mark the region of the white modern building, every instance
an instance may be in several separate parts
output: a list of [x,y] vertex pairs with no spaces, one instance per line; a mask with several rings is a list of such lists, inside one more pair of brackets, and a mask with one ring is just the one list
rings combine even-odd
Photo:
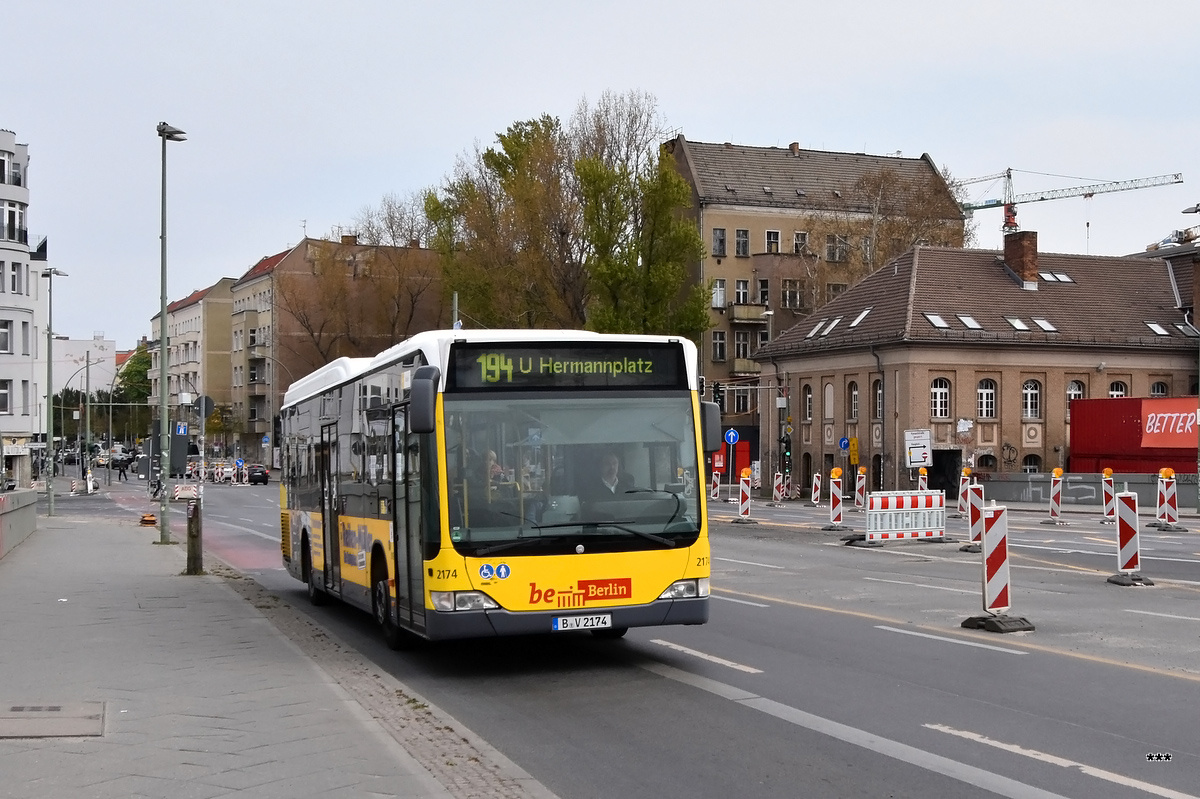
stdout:
[[44,316],[39,263],[36,252],[31,253],[27,223],[29,198],[28,179],[28,146],[18,143],[12,131],[0,130],[0,438],[3,444],[3,465],[5,477],[16,480],[18,485],[27,486],[32,477],[31,445],[39,444],[44,426],[44,374],[36,371],[37,355],[41,348]]

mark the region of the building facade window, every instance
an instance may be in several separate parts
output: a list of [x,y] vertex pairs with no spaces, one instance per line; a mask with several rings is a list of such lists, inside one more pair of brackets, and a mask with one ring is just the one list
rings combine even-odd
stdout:
[[857,420],[859,413],[859,392],[857,382],[851,381],[847,386],[847,418],[851,420]]
[[719,278],[713,280],[712,299],[712,308],[726,308],[726,283],[724,278]]
[[724,362],[726,359],[726,335],[725,331],[713,331],[712,336],[712,362]]
[[751,388],[737,388],[733,390],[733,399],[734,413],[743,414],[750,412],[750,398]]
[[763,305],[769,305],[769,279],[758,279],[758,302]]
[[813,393],[811,385],[805,384],[802,389],[802,411],[804,421],[811,422],[813,418]]
[[7,354],[12,354],[12,334],[13,324],[11,320],[0,320],[0,353]]
[[823,418],[827,420],[832,420],[834,411],[834,388],[832,383],[825,383],[823,391]]
[[770,230],[766,232],[765,244],[767,253],[780,253],[780,231],[772,231]]
[[1030,454],[1023,459],[1022,470],[1025,473],[1037,473],[1041,471],[1041,459],[1038,455]]
[[726,257],[726,232],[725,228],[713,228],[712,233],[712,255],[715,257]]
[[1082,399],[1086,397],[1084,384],[1076,379],[1068,382],[1066,390],[1066,396],[1068,403],[1068,411],[1070,401],[1078,399]]
[[797,309],[801,308],[800,299],[801,285],[801,281],[792,279],[782,279],[781,302],[781,307],[789,309]]
[[996,392],[997,388],[995,380],[989,379],[984,379],[979,382],[977,388],[977,414],[979,418],[986,419],[992,419],[996,418]]
[[735,256],[746,257],[750,256],[749,235],[749,229],[737,229],[735,232]]
[[930,417],[937,419],[948,419],[950,415],[950,391],[951,385],[949,380],[945,378],[937,378],[932,381],[930,389]]
[[757,348],[760,349],[766,346],[769,342],[769,331],[765,330],[760,330],[762,331],[758,331],[758,343]]
[[1040,401],[1041,397],[1041,385],[1038,380],[1029,379],[1024,382],[1022,388],[1022,419],[1041,419]]
[[808,233],[801,231],[795,231],[793,235],[793,254],[806,254],[808,250]]
[[12,387],[13,383],[12,380],[0,380],[0,414],[12,414],[11,403]]
[[743,279],[739,279],[735,281],[735,298],[734,302],[737,304],[747,304],[749,301],[749,280]]
[[750,331],[739,330],[735,332],[735,358],[746,359],[750,357]]
[[874,260],[874,243],[872,237],[868,236],[863,236],[861,239],[861,248],[865,264],[872,264]]
[[1118,398],[1127,396],[1128,392],[1127,385],[1122,381],[1114,381],[1110,383],[1109,390],[1109,398]]
[[843,283],[826,283],[826,302],[830,302],[846,290],[848,286]]
[[881,420],[883,416],[883,384],[882,380],[874,380],[872,390],[872,418],[876,420]]
[[1164,382],[1160,381],[1152,384],[1150,390],[1150,397],[1155,398],[1164,398],[1168,396],[1168,385]]
[[844,236],[832,235],[826,235],[826,260],[830,262],[844,262],[848,260],[849,246],[848,238]]
[[993,455],[981,455],[977,460],[977,468],[981,470],[990,471],[996,470],[997,466],[997,458]]

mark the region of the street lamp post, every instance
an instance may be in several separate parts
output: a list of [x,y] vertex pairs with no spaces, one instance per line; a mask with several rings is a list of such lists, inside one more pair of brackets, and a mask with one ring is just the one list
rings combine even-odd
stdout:
[[46,417],[46,448],[44,452],[48,457],[49,474],[46,479],[48,506],[48,516],[54,516],[54,480],[56,463],[54,458],[53,443],[53,354],[52,289],[54,276],[67,276],[67,273],[55,268],[50,268],[42,271],[40,276],[48,279],[48,309],[46,330],[47,338],[47,347],[46,351],[47,361]]
[[168,141],[186,141],[185,132],[161,121],[156,129],[161,141],[161,223],[160,246],[160,314],[159,334],[160,368],[159,393],[160,472],[159,477],[162,488],[160,496],[160,544],[170,544],[170,537],[168,496],[170,431],[168,427],[168,354],[167,317],[167,259],[166,216],[167,183],[166,172]]
[[[1200,425],[1197,425],[1198,431],[1197,468],[1197,509],[1200,513]],[[1190,207],[1183,209],[1182,213],[1189,214],[1195,214],[1200,213],[1200,202]],[[1194,331],[1197,327],[1196,322],[1198,321],[1196,315],[1198,309],[1193,307],[1191,324]],[[1200,385],[1200,371],[1198,371],[1198,385]],[[1197,414],[1200,418],[1200,406],[1198,406]],[[1200,368],[1200,357],[1198,357],[1198,368]],[[1193,302],[1194,304],[1195,291],[1193,288]],[[1200,395],[1200,388],[1198,388],[1198,395]]]

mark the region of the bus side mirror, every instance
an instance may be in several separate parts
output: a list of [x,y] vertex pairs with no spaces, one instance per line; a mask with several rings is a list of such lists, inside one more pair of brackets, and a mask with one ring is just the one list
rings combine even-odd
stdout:
[[707,453],[718,451],[722,449],[723,445],[720,412],[720,408],[716,402],[700,402],[701,410],[701,427],[703,450]]
[[436,425],[436,402],[438,383],[440,379],[440,371],[435,366],[421,366],[414,372],[410,389],[409,426],[411,432],[421,434],[434,432]]

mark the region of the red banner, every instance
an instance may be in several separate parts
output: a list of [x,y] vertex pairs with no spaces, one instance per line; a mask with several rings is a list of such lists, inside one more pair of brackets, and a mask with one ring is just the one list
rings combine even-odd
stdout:
[[1163,398],[1142,400],[1141,422],[1142,426],[1141,446],[1145,448],[1196,448],[1198,442],[1197,413],[1197,398]]

